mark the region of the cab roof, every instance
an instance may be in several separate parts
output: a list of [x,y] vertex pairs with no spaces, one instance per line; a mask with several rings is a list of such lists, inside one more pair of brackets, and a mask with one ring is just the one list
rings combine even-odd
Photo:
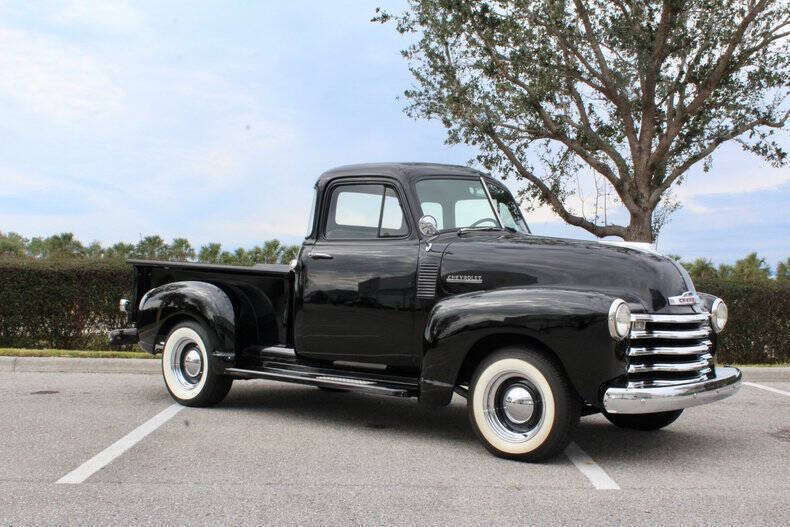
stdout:
[[418,177],[429,176],[464,176],[479,177],[488,175],[480,171],[466,166],[445,164],[410,162],[402,162],[400,163],[373,163],[346,165],[334,168],[325,172],[319,177],[318,184],[322,186],[328,181],[339,177],[356,176],[385,176],[394,178],[404,183]]

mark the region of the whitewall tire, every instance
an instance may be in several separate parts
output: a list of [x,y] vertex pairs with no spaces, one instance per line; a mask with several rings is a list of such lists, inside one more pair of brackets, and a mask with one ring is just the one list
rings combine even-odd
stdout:
[[173,398],[180,403],[187,406],[211,406],[221,401],[227,394],[232,383],[231,377],[216,374],[210,367],[209,350],[214,350],[216,341],[213,332],[192,320],[179,323],[171,330],[166,339],[162,356],[162,371],[166,387]]
[[486,448],[497,456],[527,461],[537,461],[551,457],[563,451],[578,423],[581,405],[580,400],[571,387],[563,371],[553,360],[538,352],[517,348],[506,348],[486,357],[478,367],[471,381],[467,404],[470,421],[476,433]]

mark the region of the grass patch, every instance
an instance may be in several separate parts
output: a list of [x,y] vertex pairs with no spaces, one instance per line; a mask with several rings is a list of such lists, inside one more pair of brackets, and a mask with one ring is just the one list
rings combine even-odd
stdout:
[[0,356],[31,357],[58,357],[81,358],[113,358],[136,359],[158,359],[161,355],[153,356],[144,352],[101,351],[87,351],[73,350],[51,349],[30,349],[8,348],[0,348]]

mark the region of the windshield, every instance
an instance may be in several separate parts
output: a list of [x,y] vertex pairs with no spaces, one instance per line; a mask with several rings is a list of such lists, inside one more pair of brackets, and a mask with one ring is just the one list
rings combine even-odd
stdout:
[[439,231],[466,228],[497,228],[501,227],[493,207],[495,205],[500,212],[499,216],[502,220],[503,226],[525,233],[529,232],[517,205],[508,191],[503,187],[489,183],[489,187],[494,205],[489,200],[484,185],[480,179],[465,179],[439,178],[420,180],[415,186],[423,215],[433,216],[437,221]]
[[530,232],[518,205],[508,190],[502,184],[491,182],[487,182],[486,184],[497,211],[504,227],[508,227],[523,233],[528,233]]
[[309,238],[313,232],[314,228],[315,215],[316,211],[316,204],[318,195],[317,188],[314,188],[312,203],[309,215],[307,226],[306,238]]

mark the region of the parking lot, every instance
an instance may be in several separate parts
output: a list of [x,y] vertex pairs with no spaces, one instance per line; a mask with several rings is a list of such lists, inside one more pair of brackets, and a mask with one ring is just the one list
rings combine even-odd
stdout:
[[663,431],[648,433],[617,429],[600,416],[584,417],[569,455],[543,464],[531,465],[493,458],[476,440],[468,424],[464,399],[456,398],[450,407],[438,410],[424,409],[414,401],[349,393],[327,393],[311,387],[260,381],[237,382],[222,405],[210,409],[174,408],[158,374],[6,372],[0,374],[0,519],[3,525],[114,523],[397,524],[588,523],[779,524],[790,523],[790,372],[784,376],[747,378],[758,385],[744,385],[736,396],[713,405],[689,409],[677,422]]

